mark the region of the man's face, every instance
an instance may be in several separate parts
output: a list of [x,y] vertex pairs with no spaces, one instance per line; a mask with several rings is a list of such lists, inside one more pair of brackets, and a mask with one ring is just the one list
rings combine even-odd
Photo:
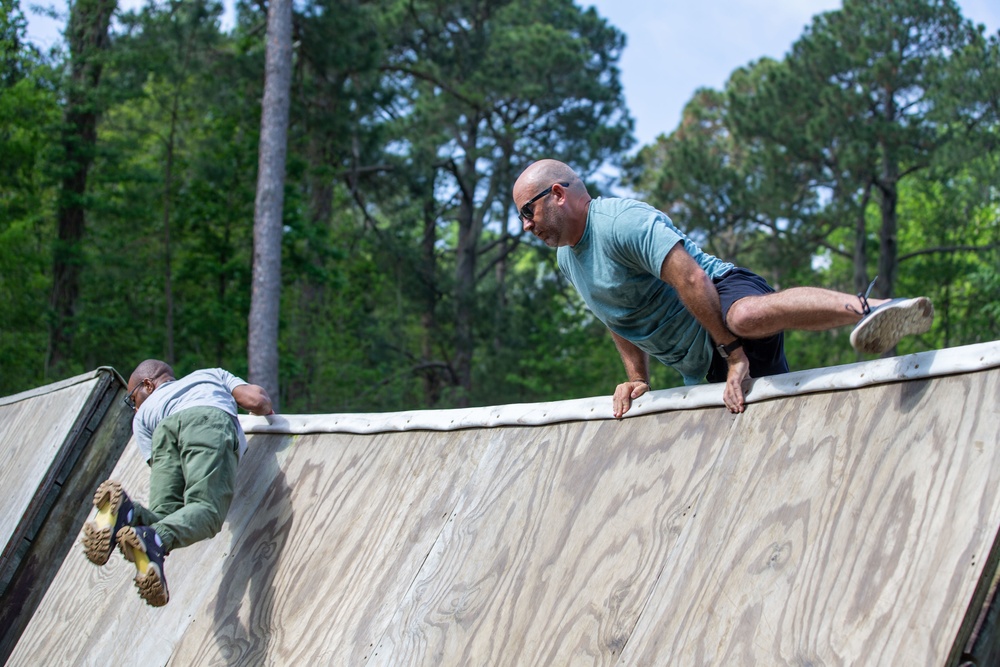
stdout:
[[518,207],[519,216],[524,230],[532,233],[550,247],[556,247],[568,244],[562,239],[565,228],[565,212],[556,203],[555,198],[564,196],[566,186],[561,183],[557,183],[534,194],[525,194],[523,187],[519,193],[524,203],[515,202]]
[[154,386],[152,380],[147,378],[139,381],[129,389],[129,392],[126,398],[126,403],[132,407],[133,411],[137,411],[141,405],[153,390]]

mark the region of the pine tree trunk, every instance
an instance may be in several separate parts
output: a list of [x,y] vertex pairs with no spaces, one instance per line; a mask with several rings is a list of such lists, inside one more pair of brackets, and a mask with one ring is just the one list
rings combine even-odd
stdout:
[[292,0],[273,0],[269,4],[267,34],[265,85],[262,108],[258,179],[255,207],[252,291],[248,333],[248,351],[249,381],[262,386],[270,394],[276,410],[279,398],[278,371],[278,331],[281,289],[281,254],[283,197],[289,116],[292,57]]

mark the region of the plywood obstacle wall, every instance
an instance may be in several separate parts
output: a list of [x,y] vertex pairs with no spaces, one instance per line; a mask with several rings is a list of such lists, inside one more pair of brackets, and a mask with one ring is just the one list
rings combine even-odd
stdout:
[[[315,432],[352,417],[300,416],[278,420],[246,419],[251,448],[240,467],[237,496],[222,532],[214,539],[170,554],[165,567],[172,600],[162,609],[147,608],[131,587],[132,566],[116,555],[103,569],[91,565],[77,549],[68,556],[8,664],[274,665],[942,665],[957,661],[975,628],[996,570],[1000,501],[1000,376],[995,344],[981,370],[981,348],[963,351],[974,368],[936,376],[897,372],[898,381],[865,385],[879,362],[786,376],[778,384],[757,383],[748,412],[734,417],[718,406],[662,411],[655,404],[674,397],[682,406],[717,386],[657,393],[625,420],[569,419],[552,414],[553,423],[455,428],[459,411],[438,414],[453,430],[379,430],[379,424],[418,423],[429,414],[366,416],[370,433]],[[130,444],[114,473],[139,500],[147,497],[148,471]],[[906,368],[933,366],[934,357],[913,355]],[[850,376],[857,386],[839,389],[832,373]],[[511,414],[539,413],[537,406],[508,406]],[[611,400],[572,405],[588,413]]]
[[72,548],[78,528],[85,520],[89,509],[79,501],[110,473],[129,438],[131,426],[130,412],[120,401],[125,384],[112,369],[104,368],[9,397],[0,397],[0,615],[0,663],[8,657],[59,568],[61,560]]

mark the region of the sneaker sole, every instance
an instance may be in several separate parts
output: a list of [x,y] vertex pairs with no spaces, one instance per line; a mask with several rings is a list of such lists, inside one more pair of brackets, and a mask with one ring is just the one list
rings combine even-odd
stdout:
[[125,527],[119,532],[118,539],[119,547],[124,557],[135,564],[137,571],[134,582],[139,594],[150,606],[159,607],[166,605],[169,599],[168,592],[159,566],[148,558],[145,550],[145,546],[136,533],[129,527]]
[[100,485],[94,495],[93,504],[98,511],[94,519],[84,524],[81,542],[84,547],[86,557],[93,563],[97,565],[105,565],[109,559],[114,547],[114,541],[111,533],[116,523],[118,511],[121,507],[124,493],[120,483],[109,480]]
[[887,304],[881,307],[870,316],[857,325],[851,335],[851,344],[854,349],[862,353],[881,354],[893,348],[905,336],[923,333],[929,330],[933,321],[934,311],[930,300],[925,297],[917,297]]

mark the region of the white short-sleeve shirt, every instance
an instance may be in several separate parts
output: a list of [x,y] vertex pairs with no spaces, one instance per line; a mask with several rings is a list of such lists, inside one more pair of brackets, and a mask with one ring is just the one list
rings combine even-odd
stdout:
[[161,384],[145,399],[133,418],[133,434],[145,461],[149,461],[152,456],[152,436],[158,424],[165,418],[187,408],[200,407],[213,407],[223,410],[233,418],[239,438],[239,457],[243,455],[247,448],[246,438],[238,419],[238,406],[231,392],[237,387],[249,383],[223,369],[215,368],[195,371],[184,377]]

